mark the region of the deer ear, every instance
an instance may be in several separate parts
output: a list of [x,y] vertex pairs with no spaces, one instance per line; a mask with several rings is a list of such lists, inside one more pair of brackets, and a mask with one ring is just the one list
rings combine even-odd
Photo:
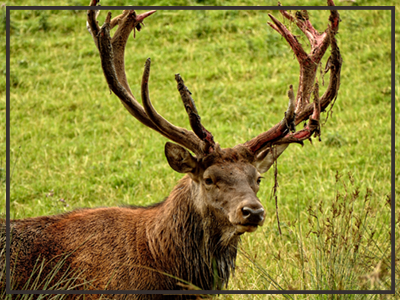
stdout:
[[253,164],[255,166],[259,173],[266,173],[278,158],[286,149],[289,145],[290,144],[283,144],[281,145],[276,146],[272,149],[268,148],[262,151],[257,155]]
[[171,168],[180,173],[188,173],[193,172],[197,165],[197,160],[184,148],[176,144],[171,143],[167,142],[165,146],[165,155]]

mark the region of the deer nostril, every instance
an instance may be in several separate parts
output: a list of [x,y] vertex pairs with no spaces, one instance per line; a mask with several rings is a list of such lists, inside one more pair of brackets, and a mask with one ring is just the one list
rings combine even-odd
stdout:
[[242,213],[244,218],[248,218],[249,217],[251,213],[251,209],[250,209],[246,207],[242,208]]
[[263,221],[264,217],[264,209],[262,208],[256,209],[252,209],[248,207],[243,207],[242,210],[242,214],[244,219],[245,219],[249,222],[253,223],[257,223]]

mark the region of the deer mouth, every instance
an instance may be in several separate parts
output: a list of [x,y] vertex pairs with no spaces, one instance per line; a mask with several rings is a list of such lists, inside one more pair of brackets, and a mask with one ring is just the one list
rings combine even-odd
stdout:
[[236,233],[240,235],[245,233],[246,232],[253,232],[257,230],[258,226],[260,226],[259,224],[247,223],[243,224],[237,224],[236,227]]

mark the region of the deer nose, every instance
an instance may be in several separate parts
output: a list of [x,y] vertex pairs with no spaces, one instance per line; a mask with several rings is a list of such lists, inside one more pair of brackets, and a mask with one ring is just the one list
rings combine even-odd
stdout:
[[264,219],[264,209],[262,208],[257,209],[253,209],[249,207],[243,207],[242,209],[242,213],[243,217],[246,221],[247,222],[253,224],[257,224],[263,221]]

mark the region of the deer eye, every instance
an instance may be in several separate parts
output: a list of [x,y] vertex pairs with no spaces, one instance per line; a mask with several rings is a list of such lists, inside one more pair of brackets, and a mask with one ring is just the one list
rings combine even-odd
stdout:
[[260,185],[262,177],[259,177],[257,180],[257,185]]
[[213,180],[210,178],[206,178],[205,181],[206,185],[209,185],[213,184]]

